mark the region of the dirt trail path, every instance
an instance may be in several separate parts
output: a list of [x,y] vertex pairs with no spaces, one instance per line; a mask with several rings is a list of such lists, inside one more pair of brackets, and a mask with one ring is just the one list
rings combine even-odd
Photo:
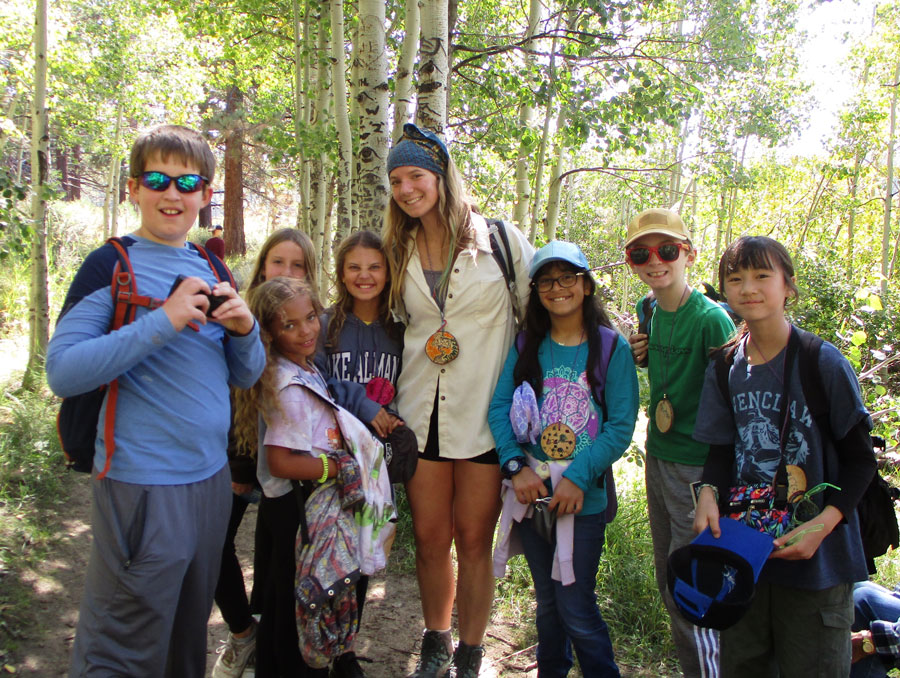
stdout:
[[[53,678],[66,676],[90,545],[90,488],[87,476],[77,475],[69,483],[70,500],[66,505],[66,515],[59,521],[49,555],[32,569],[22,573],[21,580],[33,593],[33,601],[26,619],[18,620],[17,628],[22,629],[16,652],[10,658],[18,676]],[[407,675],[414,667],[422,622],[415,576],[401,573],[389,565],[386,570],[371,579],[357,653],[372,661],[363,664],[369,678],[394,678]],[[515,621],[496,619],[488,630],[486,663],[481,678],[497,678],[503,676],[536,676],[536,670],[527,671],[534,661],[533,649],[517,654]],[[250,590],[253,530],[256,520],[256,507],[250,506],[238,534],[237,547]],[[216,660],[215,649],[228,632],[215,606],[209,624],[208,647],[208,672]]]

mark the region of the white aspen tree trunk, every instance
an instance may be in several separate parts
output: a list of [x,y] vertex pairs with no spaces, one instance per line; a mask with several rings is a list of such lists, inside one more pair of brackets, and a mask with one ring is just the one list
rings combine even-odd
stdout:
[[[563,172],[563,166],[566,156],[566,146],[560,141],[556,140],[554,163],[548,188],[548,200],[545,230],[549,241],[557,238],[557,234],[563,184],[560,178]],[[560,130],[565,126],[567,117],[565,111],[561,111],[557,119],[556,129]]]
[[447,94],[449,85],[448,22],[448,0],[426,0],[420,5],[422,30],[417,75],[417,105],[416,120],[419,125],[433,131],[439,135],[444,136],[447,117]]
[[[538,152],[536,167],[534,193],[532,202],[531,233],[530,241],[534,244],[537,226],[540,221],[540,213],[544,163],[550,136],[550,123],[553,116],[553,108],[555,104],[555,88],[551,85],[545,112],[543,127]],[[549,70],[550,82],[555,83],[555,56],[558,43],[555,36],[552,42]],[[546,239],[550,240],[545,222],[544,230]],[[561,26],[558,20],[557,29]]]
[[[310,193],[311,203],[309,211],[311,236],[318,256],[317,271],[321,272],[322,261],[325,245],[324,232],[325,228],[328,160],[326,152],[318,150],[310,160]],[[334,132],[330,130],[328,105],[331,99],[330,78],[330,70],[317,63],[314,69],[314,85],[316,93],[315,105],[311,114],[311,125],[319,139],[325,139]],[[322,14],[317,22],[317,55],[327,54],[328,44],[328,32],[327,17]],[[312,62],[318,62],[317,56]]]
[[124,111],[121,100],[117,106],[117,115],[110,169],[110,179],[108,190],[110,214],[109,223],[109,236],[117,236],[117,226],[119,191],[121,164],[121,158],[119,152],[121,141]]
[[881,274],[882,272],[881,292],[883,296],[887,294],[889,279],[892,273],[889,266],[889,262],[891,243],[891,216],[893,197],[894,179],[894,150],[896,139],[896,117],[898,98],[900,91],[900,60],[895,67],[892,83],[893,91],[891,99],[890,119],[887,151],[885,200],[883,218]]
[[404,34],[394,84],[395,88],[393,104],[394,112],[394,119],[392,135],[392,141],[396,142],[402,135],[403,125],[410,121],[410,112],[413,108],[413,97],[412,78],[414,65],[419,43],[420,23],[420,16],[418,0],[406,0],[405,5]]
[[389,89],[385,51],[385,3],[381,0],[359,0],[358,70],[357,93],[360,113],[358,166],[359,228],[380,232],[388,199],[388,189],[386,171],[386,159],[390,144],[388,120]]
[[[524,132],[530,127],[534,113],[530,100],[524,100],[520,106],[519,111],[519,127],[523,133],[517,155],[515,174],[515,202],[512,218],[523,232],[528,232],[529,226],[527,222],[528,210],[531,198],[530,168],[529,161],[533,154],[533,148],[530,142],[530,136]],[[529,9],[528,25],[526,31],[524,49],[526,63],[530,64],[535,60],[530,55],[534,45],[533,37],[535,33],[542,14],[542,8],[540,0],[530,0]]]
[[359,33],[360,23],[357,21],[355,34],[350,39],[352,44],[349,73],[349,122],[353,147],[351,154],[351,232],[359,230],[360,192],[359,181],[359,156],[358,151],[360,116],[359,87]]
[[346,60],[344,52],[343,0],[331,0],[331,40],[332,86],[334,105],[334,114],[338,140],[337,190],[336,236],[340,239],[350,234],[352,226],[352,139],[348,112],[346,78]]
[[40,382],[39,376],[43,368],[49,336],[49,309],[48,270],[46,244],[47,233],[45,188],[48,177],[48,149],[49,145],[48,114],[46,107],[47,61],[47,0],[36,0],[34,40],[34,95],[32,109],[31,161],[32,199],[31,205],[33,232],[31,259],[32,268],[29,315],[30,326],[29,355],[22,387],[28,390],[35,390]]
[[308,121],[308,112],[305,97],[306,87],[309,80],[308,59],[303,56],[302,45],[307,44],[308,30],[308,23],[301,18],[300,0],[292,0],[292,9],[294,44],[294,109],[293,114],[295,141],[297,147],[300,172],[298,184],[301,207],[297,213],[297,226],[305,232],[309,233],[309,178],[305,152],[302,141],[304,126]]
[[23,135],[19,143],[16,164],[16,170],[15,175],[16,183],[21,183],[26,149],[29,145],[27,136]]
[[[546,224],[545,228],[548,241],[556,239],[558,221],[560,206],[560,199],[562,187],[562,182],[560,179],[565,151],[563,144],[558,143],[556,147],[556,155],[549,184]],[[563,122],[563,116],[560,116],[559,121]]]
[[119,195],[119,187],[121,183],[121,160],[120,158],[114,170],[113,185],[115,191],[112,191],[110,229],[112,237],[118,236],[118,217]]

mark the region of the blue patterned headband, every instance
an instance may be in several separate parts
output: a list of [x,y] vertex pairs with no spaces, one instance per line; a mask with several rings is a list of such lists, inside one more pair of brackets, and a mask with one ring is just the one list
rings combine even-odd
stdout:
[[388,156],[387,163],[388,174],[397,167],[410,166],[419,167],[445,177],[449,160],[449,155],[446,145],[432,132],[422,129],[408,122],[404,127],[403,136],[393,147]]

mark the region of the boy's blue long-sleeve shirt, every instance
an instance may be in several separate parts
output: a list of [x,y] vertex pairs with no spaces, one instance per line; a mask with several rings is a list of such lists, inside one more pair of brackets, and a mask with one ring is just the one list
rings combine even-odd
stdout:
[[[138,308],[135,321],[113,332],[107,332],[114,308],[109,285],[111,277],[101,264],[102,257],[96,249],[84,262],[70,288],[65,311],[48,346],[47,373],[49,386],[58,395],[66,397],[88,392],[118,378],[119,392],[115,418],[115,450],[108,477],[122,482],[167,485],[197,482],[213,475],[226,463],[227,436],[230,421],[229,384],[245,388],[255,384],[266,363],[257,325],[247,336],[227,336],[223,325],[210,321],[197,332],[187,328],[177,333],[162,309]],[[128,250],[140,294],[165,300],[177,274],[200,277],[212,287],[217,282],[207,262],[194,249],[169,247],[135,236]],[[94,465],[101,469],[105,463],[104,422],[106,402],[100,414]],[[91,290],[97,280],[105,279],[104,286]]]
[[[608,367],[605,391],[608,419],[603,423],[600,409],[591,395],[585,372],[587,357],[586,343],[580,347],[568,347],[557,344],[546,336],[537,353],[544,376],[544,389],[538,400],[543,427],[561,418],[574,430],[578,438],[575,456],[563,475],[585,492],[582,515],[601,513],[606,507],[606,491],[598,486],[598,481],[609,466],[621,456],[631,443],[639,406],[639,388],[628,341],[619,336]],[[488,418],[501,464],[514,457],[523,455],[523,450],[540,460],[549,459],[539,445],[521,444],[516,441],[509,418],[509,413],[515,388],[514,370],[519,354],[514,345],[508,355],[491,401]],[[587,397],[587,407],[578,408],[579,402],[584,403]]]

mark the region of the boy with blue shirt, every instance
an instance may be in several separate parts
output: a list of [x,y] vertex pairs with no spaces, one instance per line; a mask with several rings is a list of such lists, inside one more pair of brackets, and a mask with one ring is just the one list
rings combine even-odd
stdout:
[[735,328],[724,309],[687,283],[685,270],[693,265],[696,255],[687,228],[678,214],[667,209],[648,209],[637,215],[628,225],[625,247],[626,258],[632,270],[650,289],[657,299],[648,334],[633,334],[630,339],[635,360],[639,365],[647,357],[650,394],[646,448],[645,483],[658,589],[669,612],[672,634],[682,671],[686,678],[713,678],[718,675],[718,636],[715,631],[694,626],[681,617],[668,590],[666,567],[669,553],[694,539],[692,484],[700,481],[709,446],[692,438],[709,351],[725,343]]
[[[198,133],[183,127],[164,125],[140,135],[132,149],[128,189],[141,214],[141,227],[124,239],[139,293],[165,301],[158,308],[138,307],[133,322],[109,333],[114,306],[109,288],[115,255],[109,244],[87,256],[69,290],[47,354],[47,381],[57,396],[75,396],[118,379],[113,456],[107,457],[103,426],[98,427],[92,479],[92,550],[74,643],[70,675],[204,676],[206,660],[206,627],[212,604],[231,500],[230,476],[225,455],[230,416],[228,384],[247,388],[257,380],[266,362],[257,324],[245,303],[227,282],[218,282],[208,261],[185,241],[200,209],[210,202],[215,161],[209,146]],[[208,317],[209,293],[225,299]],[[172,291],[177,275],[187,277]]]

